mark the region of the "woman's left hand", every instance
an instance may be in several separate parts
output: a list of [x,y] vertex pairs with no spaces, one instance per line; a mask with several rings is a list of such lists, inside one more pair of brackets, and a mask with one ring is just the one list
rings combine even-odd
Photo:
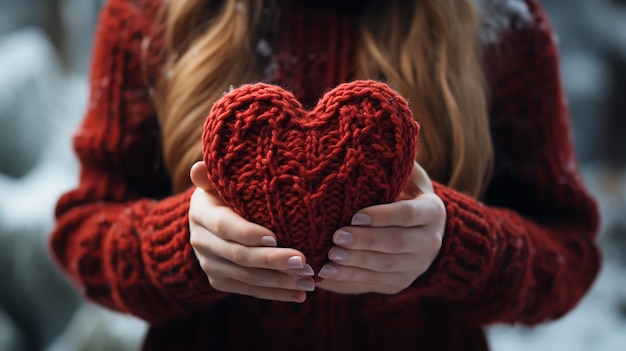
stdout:
[[407,288],[422,274],[428,269],[440,250],[446,222],[446,211],[443,202],[434,192],[430,178],[421,166],[416,161],[409,181],[397,202],[373,206],[360,210],[352,219],[351,226],[339,229],[333,236],[334,247],[329,250],[329,261],[318,274],[325,279],[316,285],[320,288],[337,293],[356,294],[372,292],[387,294],[395,294]]

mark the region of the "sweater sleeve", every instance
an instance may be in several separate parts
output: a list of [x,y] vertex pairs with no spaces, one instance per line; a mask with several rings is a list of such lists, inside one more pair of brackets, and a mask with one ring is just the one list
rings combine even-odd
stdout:
[[403,297],[425,296],[445,304],[468,323],[483,325],[497,322],[535,324],[560,317],[572,308],[589,289],[599,270],[600,256],[595,240],[599,222],[597,206],[582,184],[571,141],[569,118],[558,72],[558,60],[552,32],[542,9],[533,1],[528,1],[529,6],[535,17],[533,26],[510,35],[487,55],[495,60],[489,63],[492,91],[490,115],[496,160],[493,178],[482,202],[435,182],[435,192],[444,202],[447,212],[446,230],[441,251],[427,272],[419,278]]
[[109,0],[102,11],[97,31],[91,71],[90,103],[85,117],[74,138],[74,147],[81,166],[79,183],[77,188],[62,196],[58,202],[55,215],[57,223],[50,240],[52,253],[59,264],[73,279],[87,298],[106,307],[134,315],[154,323],[179,315],[188,313],[223,296],[211,288],[196,259],[189,241],[188,218],[189,200],[193,189],[177,195],[167,196],[170,186],[160,161],[158,129],[155,111],[146,87],[140,61],[140,54],[145,31],[153,26],[138,3],[124,0]]

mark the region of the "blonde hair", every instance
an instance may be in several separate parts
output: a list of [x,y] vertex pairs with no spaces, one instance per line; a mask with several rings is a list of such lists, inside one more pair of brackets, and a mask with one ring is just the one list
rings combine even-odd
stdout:
[[[427,0],[413,1],[393,0],[384,2],[373,1],[361,17],[361,43],[358,56],[360,78],[383,79],[408,100],[422,127],[418,160],[433,179],[476,197],[483,191],[491,173],[493,153],[487,117],[485,80],[482,71],[478,41],[478,14],[470,0]],[[262,65],[255,51],[255,44],[264,25],[262,0],[176,0],[168,3],[165,33],[166,47],[169,57],[165,73],[159,83],[159,112],[165,163],[171,175],[175,191],[182,191],[190,185],[188,174],[190,166],[201,157],[201,127],[212,105],[229,87],[261,80]]]

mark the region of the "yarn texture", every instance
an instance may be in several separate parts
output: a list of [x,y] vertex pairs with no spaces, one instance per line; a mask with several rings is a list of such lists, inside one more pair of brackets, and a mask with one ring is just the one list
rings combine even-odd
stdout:
[[[79,184],[60,199],[55,212],[57,223],[50,237],[51,254],[85,297],[100,305],[144,319],[152,325],[143,345],[145,350],[407,350],[486,351],[488,347],[483,327],[496,323],[534,325],[558,318],[572,309],[587,292],[599,270],[600,256],[595,240],[599,224],[598,209],[580,177],[570,137],[569,116],[560,81],[554,33],[538,0],[515,0],[524,3],[523,20],[516,11],[507,11],[506,25],[482,49],[489,96],[489,117],[495,154],[494,174],[483,197],[475,199],[447,186],[443,179],[433,179],[434,190],[446,206],[447,218],[441,251],[428,270],[404,291],[394,295],[371,294],[343,295],[317,289],[301,304],[268,301],[217,291],[211,286],[189,243],[188,210],[193,187],[173,195],[170,179],[161,159],[159,124],[150,91],[163,69],[162,0],[108,0],[100,17],[90,75],[90,99],[84,120],[74,136],[74,148],[81,165]],[[282,35],[267,39],[268,68],[263,82],[285,88],[309,110],[325,93],[343,83],[358,80],[356,54],[359,41],[358,19],[349,10],[334,11],[330,0],[319,9],[316,1],[284,0],[277,26]],[[286,116],[291,123],[308,118],[289,95],[282,91],[275,94],[281,102],[271,109],[271,116]],[[233,183],[224,169],[215,168],[219,177],[212,181]],[[337,208],[354,199],[338,198]],[[400,179],[389,178],[388,184],[400,185]],[[357,101],[380,101],[372,95]],[[400,108],[401,101],[397,99],[388,108]],[[202,141],[202,126],[198,126],[198,142]],[[349,100],[361,95],[346,92]],[[332,102],[344,93],[323,100]],[[307,133],[294,127],[296,136]],[[321,143],[329,133],[318,135]],[[368,169],[367,177],[378,177]],[[221,187],[237,195],[236,189]],[[216,144],[229,145],[225,138]],[[421,135],[429,132],[422,126]]]
[[207,166],[209,179],[219,194],[236,213],[275,232],[280,246],[294,248],[302,251],[316,272],[321,268],[332,245],[332,235],[339,228],[350,224],[351,218],[358,210],[368,206],[395,201],[406,184],[416,155],[418,126],[405,100],[384,84],[372,81],[357,81],[340,85],[326,94],[312,111],[306,111],[293,95],[279,87],[263,84],[243,86],[227,94],[216,103],[206,121],[203,134],[204,161]]

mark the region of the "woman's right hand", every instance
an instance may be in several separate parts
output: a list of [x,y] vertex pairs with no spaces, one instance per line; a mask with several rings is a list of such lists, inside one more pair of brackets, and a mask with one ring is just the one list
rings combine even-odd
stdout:
[[297,302],[305,302],[306,292],[314,290],[315,284],[312,277],[314,273],[301,252],[291,248],[277,248],[276,237],[270,230],[246,220],[238,215],[224,203],[222,199],[214,192],[207,177],[206,167],[203,162],[198,162],[191,168],[190,177],[196,188],[191,197],[189,215],[190,242],[197,258],[212,287],[219,291],[241,294],[269,300]]

